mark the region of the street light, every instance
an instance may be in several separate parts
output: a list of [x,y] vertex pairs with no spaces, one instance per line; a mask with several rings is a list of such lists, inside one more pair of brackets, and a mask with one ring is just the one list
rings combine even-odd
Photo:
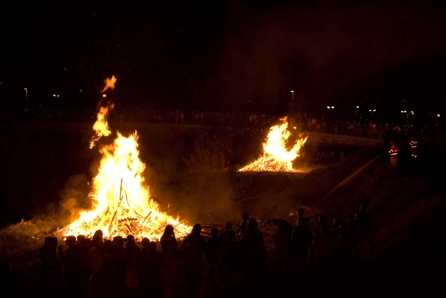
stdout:
[[[401,110],[401,111],[402,114],[406,114],[406,124],[410,123],[409,122],[409,114],[407,110]],[[413,116],[413,111],[411,111],[412,113]]]
[[294,112],[294,90],[291,90],[291,111]]
[[25,92],[25,98],[29,97],[28,96],[28,88],[24,88]]

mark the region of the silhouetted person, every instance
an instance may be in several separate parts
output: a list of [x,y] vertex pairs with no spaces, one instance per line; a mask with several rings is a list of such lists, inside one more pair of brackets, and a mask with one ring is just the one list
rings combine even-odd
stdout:
[[318,215],[317,219],[318,221],[315,228],[314,233],[316,235],[320,235],[321,233],[321,228],[322,226],[326,226],[328,227],[326,216],[326,215],[322,213]]
[[165,228],[163,235],[161,237],[160,241],[163,253],[166,254],[171,246],[177,247],[178,245],[178,243],[175,237],[173,225],[167,225]]
[[258,225],[256,219],[251,218],[248,224],[248,228],[242,230],[243,235],[239,242],[239,246],[241,262],[243,267],[245,277],[248,281],[252,282],[254,277],[259,273],[266,260],[266,246],[265,246],[262,233],[258,230],[257,225]]
[[302,220],[304,217],[305,210],[302,208],[298,208],[297,213],[298,219],[298,223],[299,225],[299,220]]
[[190,293],[193,297],[199,288],[201,284],[201,279],[203,260],[204,251],[206,243],[204,238],[201,234],[201,224],[195,224],[190,234],[186,238],[180,247],[184,250],[185,261],[185,265],[186,277]]
[[116,279],[116,275],[114,271],[114,261],[112,255],[104,255],[101,260],[102,265],[100,269],[97,273],[93,274],[92,281],[92,291],[93,297],[102,298],[120,297],[120,293],[118,291],[118,285]]
[[68,236],[65,241],[68,247],[64,253],[63,246],[59,246],[59,255],[62,260],[64,267],[64,274],[65,278],[68,297],[82,297],[82,260],[83,258],[81,249],[77,243],[75,236]]
[[333,221],[334,229],[332,233],[334,238],[333,261],[333,269],[335,273],[334,275],[340,278],[345,275],[345,272],[350,269],[352,253],[352,248],[349,241],[348,236],[348,232],[347,225],[341,221],[342,220],[338,218]]
[[56,237],[46,237],[43,246],[38,250],[38,256],[41,262],[41,277],[42,295],[49,297],[56,297],[61,294],[63,284],[61,272],[57,252],[58,241]]
[[151,243],[149,239],[145,238],[142,241],[143,249],[138,253],[137,258],[137,274],[139,282],[140,293],[142,297],[162,297],[161,272],[161,265],[163,257],[161,252],[156,251],[156,243],[152,242]]
[[361,261],[366,261],[372,259],[374,255],[374,248],[377,241],[375,237],[374,232],[371,213],[367,211],[368,206],[368,202],[364,201],[360,206],[359,210],[352,221],[350,226],[354,245],[353,244],[354,254],[356,260]]
[[115,236],[112,241],[113,245],[112,249],[113,257],[115,261],[115,268],[120,294],[121,292],[123,297],[124,296],[126,285],[126,251],[124,247],[124,239],[120,236]]
[[[235,231],[230,231],[228,234],[226,243],[223,247],[221,255],[221,260],[220,271],[224,281],[227,285],[231,285],[234,277],[236,276],[237,270],[239,266],[240,259],[239,258],[239,254],[237,248],[237,243]],[[248,227],[244,227],[243,231],[248,231]]]
[[248,227],[249,218],[249,214],[245,212],[243,213],[242,214],[242,220],[239,225],[238,230],[239,234],[243,228]]
[[326,280],[328,272],[331,268],[331,259],[334,247],[334,241],[333,237],[328,228],[328,225],[320,225],[320,233],[315,236],[312,248],[312,255],[314,259],[315,269],[315,273],[322,283]]
[[162,269],[163,289],[163,297],[169,298],[174,297],[180,297],[181,289],[181,268],[179,260],[180,256],[180,252],[176,246],[170,246],[167,252]]
[[221,232],[218,237],[219,237],[219,241],[222,246],[226,241],[227,235],[232,229],[232,223],[230,222],[226,222],[224,226],[222,231]]
[[279,276],[283,276],[283,275],[291,273],[292,263],[292,255],[291,238],[291,234],[289,231],[289,226],[283,221],[278,222],[278,231],[273,235],[275,246],[275,259]]
[[87,267],[89,271],[89,274],[93,274],[98,273],[102,265],[101,263],[102,261],[102,256],[103,238],[103,234],[101,230],[97,230],[94,234],[92,241],[85,256]]
[[291,238],[292,232],[294,228],[294,227],[291,223],[284,219],[278,218],[274,218],[265,222],[264,225],[265,226],[269,224],[273,224],[275,226],[279,226],[277,225],[281,224],[281,230],[289,235],[290,239]]
[[105,240],[103,243],[103,245],[101,251],[101,255],[113,255],[114,248],[113,246],[113,242],[110,240]]
[[[222,246],[221,243],[220,239],[218,236],[218,229],[214,227],[211,229],[211,233],[212,237],[207,241],[205,249],[205,256],[210,266],[209,273],[210,274],[217,271],[219,253]],[[228,236],[225,237],[225,243],[228,238]],[[232,228],[231,231],[233,231]]]
[[313,234],[308,226],[308,218],[303,217],[298,221],[299,223],[295,228],[292,235],[293,260],[299,274],[306,274],[307,270],[307,257],[310,247],[312,243]]
[[126,251],[126,277],[125,281],[126,289],[126,297],[136,297],[139,285],[139,282],[137,274],[137,256],[138,252],[136,248],[136,243],[134,238],[127,238]]

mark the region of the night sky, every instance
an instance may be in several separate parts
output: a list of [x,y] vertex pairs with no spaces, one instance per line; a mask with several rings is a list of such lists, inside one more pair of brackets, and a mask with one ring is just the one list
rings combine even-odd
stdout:
[[105,78],[114,75],[118,78],[116,93],[117,106],[123,109],[156,107],[173,109],[230,110],[282,113],[286,111],[291,97],[290,90],[295,90],[296,107],[304,113],[315,114],[322,113],[327,105],[335,105],[338,116],[350,115],[357,104],[363,109],[375,108],[383,115],[393,115],[403,108],[415,110],[420,113],[440,112],[445,99],[446,35],[445,5],[438,1],[210,1],[201,3],[182,1],[147,1],[151,4],[126,5],[122,4],[70,5],[44,5],[24,6],[1,12],[2,39],[0,77],[3,101],[11,108],[24,98],[24,86],[29,89],[29,101],[35,103],[50,99],[53,93],[60,94],[64,106],[82,108],[96,105],[99,91]]

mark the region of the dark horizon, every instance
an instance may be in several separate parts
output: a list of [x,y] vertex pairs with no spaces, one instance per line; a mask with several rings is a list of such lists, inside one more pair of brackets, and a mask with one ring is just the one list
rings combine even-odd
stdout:
[[22,10],[4,12],[2,26],[5,30],[2,65],[0,69],[1,94],[6,110],[22,107],[27,87],[29,101],[36,105],[42,101],[51,102],[54,93],[60,96],[61,106],[83,108],[95,107],[99,99],[98,94],[105,78],[115,75],[118,79],[114,93],[118,107],[125,109],[158,107],[156,108],[211,110],[232,110],[280,114],[289,110],[290,91],[294,89],[296,108],[299,112],[314,115],[325,113],[325,106],[335,106],[336,117],[348,118],[359,105],[363,110],[375,109],[382,120],[398,116],[401,109],[412,110],[422,114],[443,112],[446,53],[446,25],[444,4],[438,1],[395,1],[382,2],[326,1],[232,1],[202,5],[176,2],[164,3],[158,2],[136,6],[124,5],[35,5]]

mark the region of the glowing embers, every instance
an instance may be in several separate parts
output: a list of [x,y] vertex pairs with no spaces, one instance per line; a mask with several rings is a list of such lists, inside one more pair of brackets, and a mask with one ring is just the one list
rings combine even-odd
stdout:
[[299,136],[291,147],[288,141],[291,135],[290,131],[287,130],[288,126],[287,117],[281,118],[282,124],[272,126],[266,140],[263,144],[263,151],[262,156],[255,161],[239,170],[239,172],[259,171],[284,172],[301,172],[293,168],[293,161],[300,156],[299,152],[301,148],[305,143],[308,137],[303,137]]
[[[102,146],[99,150],[102,155],[97,176],[93,178],[92,189],[89,196],[92,202],[92,209],[80,213],[80,217],[69,225],[58,232],[62,235],[75,235],[82,234],[88,236],[93,235],[96,230],[101,229],[106,237],[121,236],[131,234],[137,237],[159,238],[162,234],[166,225],[173,225],[179,237],[190,232],[191,227],[185,223],[160,211],[159,205],[151,198],[149,188],[145,183],[143,174],[145,169],[145,164],[139,159],[138,142],[138,136],[136,131],[127,138],[118,132],[114,143]],[[90,148],[94,147],[95,143],[102,136],[110,135],[107,120],[108,111],[113,108],[113,104],[109,103],[105,107],[101,107],[96,123],[93,127],[96,133],[90,144]],[[103,92],[108,89],[104,88]]]

